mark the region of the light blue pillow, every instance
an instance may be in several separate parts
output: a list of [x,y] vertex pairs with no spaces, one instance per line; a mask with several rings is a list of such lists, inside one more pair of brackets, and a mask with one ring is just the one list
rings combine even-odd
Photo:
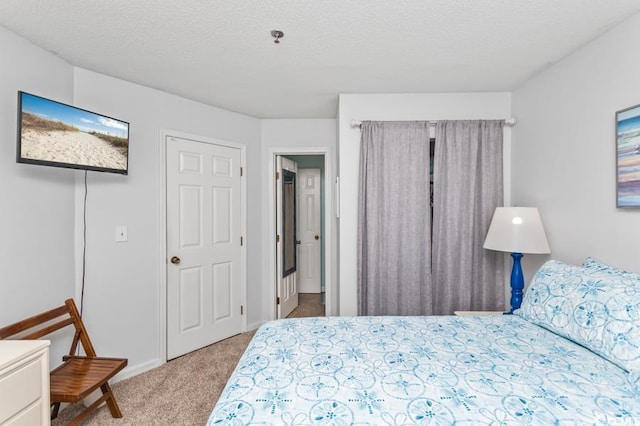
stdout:
[[514,313],[529,321],[546,328],[555,333],[570,339],[600,355],[628,371],[640,371],[640,288],[636,275],[613,273],[595,268],[571,265],[555,260],[550,260],[545,263],[534,276],[524,296],[521,308]]
[[583,267],[593,270],[604,272],[609,274],[623,277],[633,279],[640,282],[640,275],[632,272],[619,269],[613,267],[603,263],[591,257],[587,257],[583,263]]

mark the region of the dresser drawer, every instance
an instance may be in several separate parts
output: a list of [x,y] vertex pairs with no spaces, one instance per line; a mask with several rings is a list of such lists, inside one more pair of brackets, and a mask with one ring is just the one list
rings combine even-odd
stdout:
[[[18,363],[11,368],[0,375],[0,409],[0,424],[2,424],[8,419],[15,415],[22,409],[30,406],[41,399],[43,386],[42,379],[43,363],[43,358],[39,357],[34,359],[30,359],[23,363]],[[37,422],[30,424],[39,424]],[[24,424],[19,422],[17,424]]]
[[27,426],[40,425],[43,418],[41,418],[43,409],[42,404],[42,400],[40,400],[35,403],[24,410],[12,418],[6,423],[3,423],[2,426]]

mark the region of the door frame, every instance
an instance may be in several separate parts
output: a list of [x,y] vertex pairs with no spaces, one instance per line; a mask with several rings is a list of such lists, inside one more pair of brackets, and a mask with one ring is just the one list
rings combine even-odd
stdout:
[[325,224],[325,276],[325,316],[336,315],[336,310],[334,306],[334,299],[336,295],[334,284],[335,257],[334,236],[334,225],[337,215],[333,215],[334,198],[333,183],[332,152],[329,147],[271,147],[268,151],[267,175],[269,178],[265,180],[267,199],[266,217],[267,223],[265,237],[265,244],[267,259],[264,266],[267,279],[266,297],[264,299],[263,312],[267,313],[267,320],[274,320],[277,316],[276,293],[277,280],[276,257],[277,252],[275,240],[276,230],[276,210],[275,202],[276,194],[275,163],[277,155],[324,155],[324,186],[325,204],[324,208]]
[[243,170],[241,181],[241,212],[240,227],[244,242],[241,247],[240,257],[240,267],[241,271],[240,282],[240,297],[244,310],[241,328],[242,332],[247,331],[247,305],[246,301],[247,287],[247,188],[246,145],[226,140],[167,129],[160,129],[159,146],[158,171],[159,228],[158,232],[160,249],[158,254],[159,276],[160,283],[158,296],[159,302],[159,351],[161,363],[167,363],[167,268],[168,264],[167,251],[167,216],[166,207],[167,199],[166,192],[167,188],[166,163],[167,139],[172,137],[232,148],[240,149],[240,165]]

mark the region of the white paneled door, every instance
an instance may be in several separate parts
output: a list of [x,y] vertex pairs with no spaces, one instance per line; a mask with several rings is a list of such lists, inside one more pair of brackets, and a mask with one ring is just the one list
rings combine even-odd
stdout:
[[321,293],[321,212],[320,169],[298,169],[298,224],[297,233],[300,243],[299,247],[298,287],[299,293]]
[[276,291],[277,301],[277,312],[278,318],[284,318],[288,315],[298,306],[297,269],[297,250],[299,242],[296,235],[297,221],[296,201],[297,195],[296,187],[297,183],[297,164],[291,160],[281,156],[276,156],[276,170],[277,174],[276,185],[276,217],[277,223],[276,227],[277,263],[277,287]]
[[236,148],[169,136],[167,140],[166,150],[167,202],[167,358],[171,359],[241,332],[242,327],[241,250],[241,150]]

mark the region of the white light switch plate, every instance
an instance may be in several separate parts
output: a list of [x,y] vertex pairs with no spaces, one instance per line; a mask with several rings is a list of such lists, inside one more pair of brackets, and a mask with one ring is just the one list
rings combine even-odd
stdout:
[[124,242],[128,241],[128,233],[127,226],[122,225],[120,226],[116,226],[116,232],[115,241],[118,242]]

